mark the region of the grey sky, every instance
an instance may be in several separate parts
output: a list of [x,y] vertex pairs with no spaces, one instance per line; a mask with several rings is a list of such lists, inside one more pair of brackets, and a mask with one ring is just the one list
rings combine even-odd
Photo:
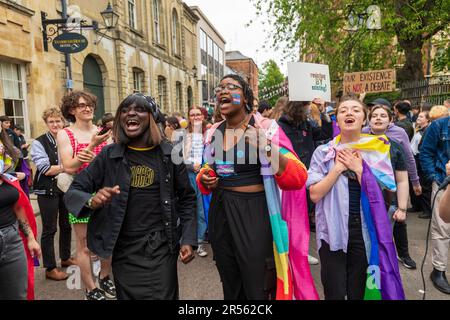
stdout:
[[252,3],[248,0],[183,0],[190,6],[198,6],[226,41],[226,51],[237,50],[243,54],[252,58],[260,69],[264,63],[272,58],[276,61],[283,73],[287,74],[287,65],[281,63],[282,57],[281,52],[274,52],[273,49],[264,49],[263,46],[265,42],[267,34],[264,30],[263,19],[260,19],[249,27],[245,25],[251,20],[255,20],[256,13]]

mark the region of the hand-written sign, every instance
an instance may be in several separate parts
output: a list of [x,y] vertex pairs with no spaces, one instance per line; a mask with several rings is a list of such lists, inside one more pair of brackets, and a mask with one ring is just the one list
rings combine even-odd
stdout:
[[344,73],[344,94],[353,93],[360,93],[364,92],[368,93],[375,92],[390,92],[395,90],[395,82],[396,80],[395,69],[386,69],[384,70],[377,70],[364,72]]
[[83,51],[88,45],[88,40],[82,35],[78,33],[73,33],[67,32],[69,33],[63,33],[53,39],[52,43],[54,48],[58,51],[65,53],[75,53]]
[[328,65],[317,64],[297,62],[288,63],[289,94],[289,101],[311,101],[317,98],[321,98],[327,101],[331,101],[331,91],[329,69]]

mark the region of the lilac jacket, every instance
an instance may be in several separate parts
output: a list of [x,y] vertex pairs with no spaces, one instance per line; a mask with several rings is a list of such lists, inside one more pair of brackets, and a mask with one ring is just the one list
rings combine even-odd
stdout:
[[[390,124],[386,130],[385,134],[388,138],[393,140],[401,145],[404,151],[406,158],[405,160],[407,165],[407,169],[410,181],[415,186],[420,185],[419,178],[417,172],[416,164],[414,156],[411,147],[408,135],[404,129],[400,127],[393,124]],[[362,133],[370,133],[370,127],[369,126],[362,128]]]

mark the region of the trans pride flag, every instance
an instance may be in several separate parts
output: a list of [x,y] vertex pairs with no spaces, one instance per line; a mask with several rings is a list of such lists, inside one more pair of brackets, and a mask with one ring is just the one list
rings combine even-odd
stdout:
[[377,136],[362,134],[359,142],[342,145],[337,146],[340,140],[340,136],[337,136],[332,143],[334,143],[334,149],[339,149],[345,147],[360,151],[363,159],[363,173],[361,179],[361,204],[368,231],[370,240],[369,265],[367,272],[367,278],[364,300],[404,300],[405,296],[401,281],[395,247],[393,241],[392,227],[386,209],[380,186],[392,191],[396,190],[394,174],[392,168],[390,160],[390,143],[385,135]]

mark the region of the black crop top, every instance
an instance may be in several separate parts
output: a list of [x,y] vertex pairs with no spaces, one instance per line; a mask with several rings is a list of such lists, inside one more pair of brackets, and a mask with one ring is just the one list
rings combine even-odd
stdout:
[[0,186],[0,229],[14,224],[17,220],[16,216],[13,209],[14,205],[18,201],[19,197],[19,193],[17,189],[7,183],[3,182]]
[[[232,187],[256,185],[263,184],[263,181],[261,173],[261,165],[258,154],[254,148],[246,141],[241,140],[246,138],[244,134],[239,141],[234,146],[227,151],[222,149],[221,152],[215,151],[213,168],[219,177],[219,187]],[[218,138],[223,140],[226,128],[226,123],[224,122],[217,128],[216,133],[221,133],[221,136],[214,136],[214,139]],[[255,121],[253,117],[250,118],[249,125],[254,126]]]

